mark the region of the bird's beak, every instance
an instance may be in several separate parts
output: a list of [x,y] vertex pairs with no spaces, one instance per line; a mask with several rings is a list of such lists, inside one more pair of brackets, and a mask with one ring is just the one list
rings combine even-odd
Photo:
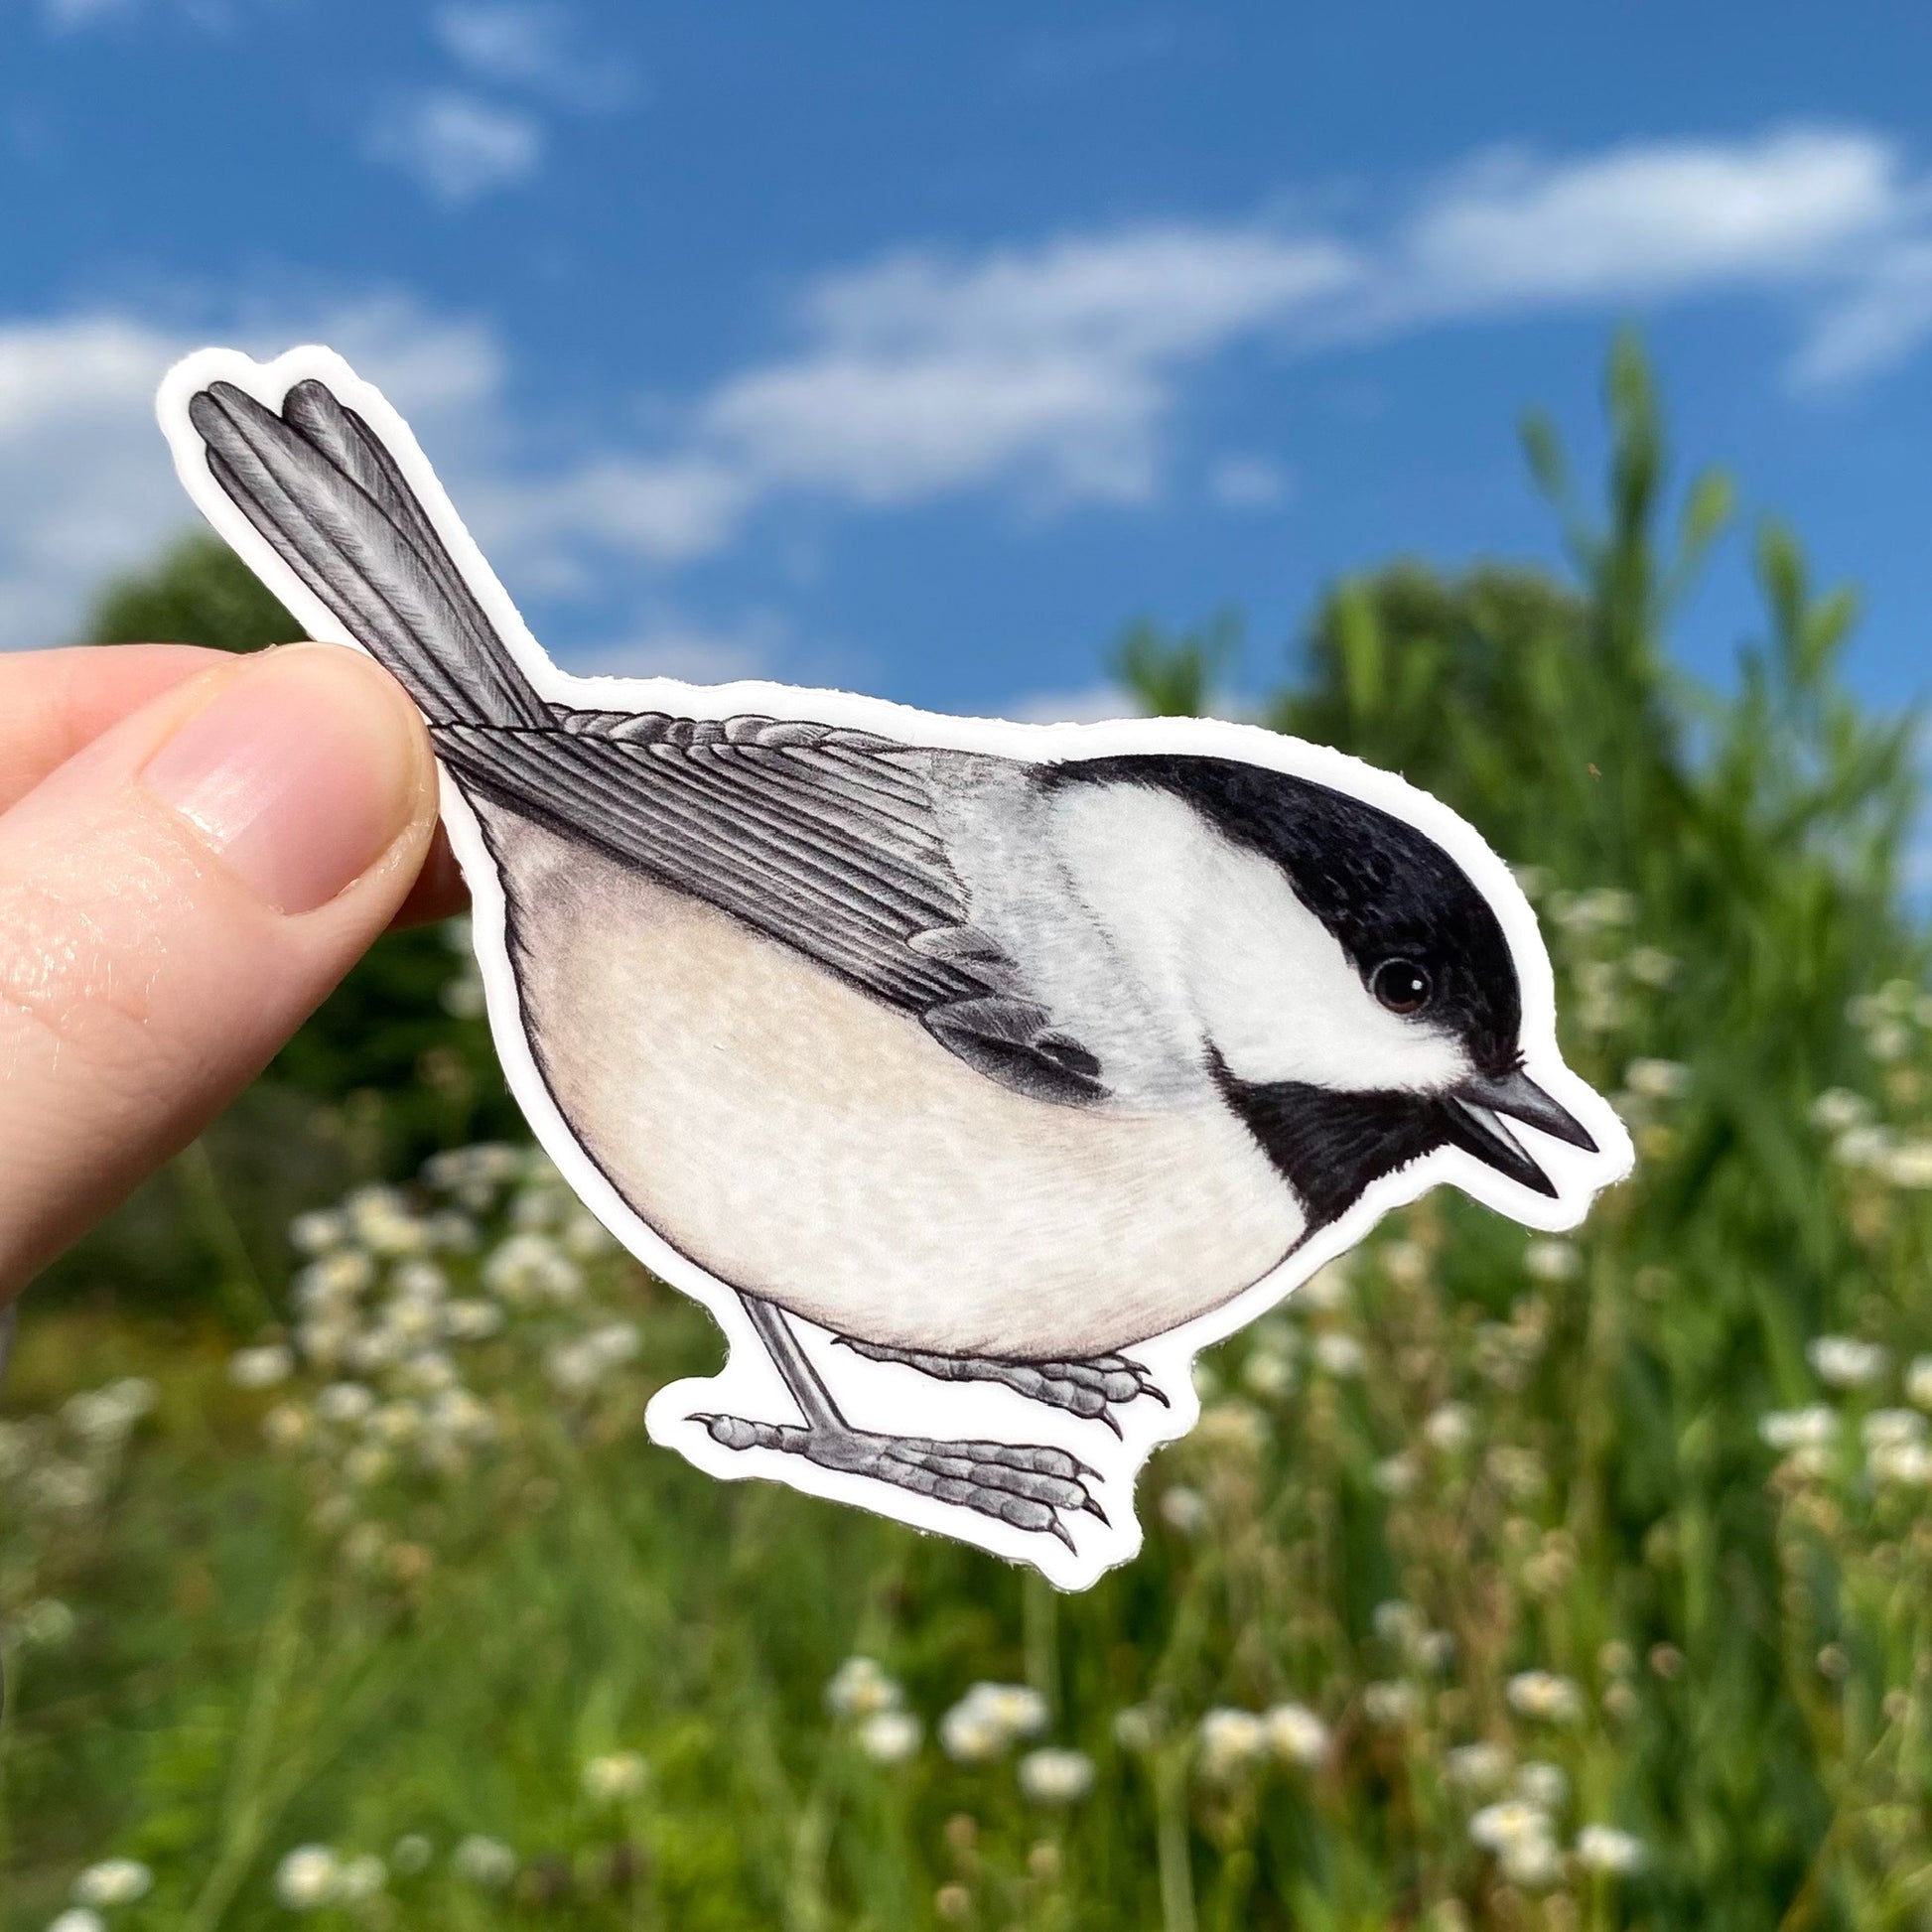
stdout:
[[1581,1123],[1518,1068],[1502,1076],[1471,1075],[1444,1096],[1449,1140],[1508,1177],[1540,1193],[1554,1197],[1557,1188],[1498,1116],[1512,1118],[1568,1144],[1594,1153],[1597,1145]]

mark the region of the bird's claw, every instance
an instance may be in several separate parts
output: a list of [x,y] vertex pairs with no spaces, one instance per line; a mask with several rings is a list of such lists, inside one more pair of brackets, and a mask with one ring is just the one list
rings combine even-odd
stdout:
[[1120,1354],[1105,1354],[1081,1360],[1017,1360],[985,1356],[959,1356],[903,1349],[847,1336],[837,1338],[842,1344],[868,1359],[907,1366],[941,1381],[992,1381],[1026,1397],[1065,1411],[1081,1419],[1103,1421],[1118,1438],[1123,1433],[1112,1409],[1147,1395],[1168,1408],[1170,1400],[1142,1364]]
[[1088,1485],[1100,1481],[1096,1471],[1056,1447],[986,1442],[949,1443],[883,1435],[851,1429],[765,1423],[719,1415],[693,1416],[719,1446],[734,1449],[761,1449],[799,1454],[821,1467],[884,1481],[917,1494],[970,1509],[1023,1530],[1052,1534],[1072,1550],[1072,1540],[1058,1512],[1070,1509],[1109,1521]]

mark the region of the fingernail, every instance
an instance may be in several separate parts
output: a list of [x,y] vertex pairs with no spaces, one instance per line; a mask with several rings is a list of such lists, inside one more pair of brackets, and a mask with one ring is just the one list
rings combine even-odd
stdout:
[[386,853],[413,816],[419,791],[418,753],[407,710],[371,665],[343,648],[320,646],[268,652],[244,666],[215,697],[188,719],[144,767],[141,783],[191,823],[202,839],[254,894],[287,915],[310,911],[336,897]]

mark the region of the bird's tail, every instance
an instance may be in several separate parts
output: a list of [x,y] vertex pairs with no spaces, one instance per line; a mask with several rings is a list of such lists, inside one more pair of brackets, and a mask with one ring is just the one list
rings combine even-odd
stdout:
[[353,638],[397,677],[433,724],[543,725],[550,716],[448,550],[392,454],[364,420],[319,380],[309,378],[288,389],[279,415],[230,382],[213,381],[190,397],[187,416],[205,445],[209,473],[250,523]]

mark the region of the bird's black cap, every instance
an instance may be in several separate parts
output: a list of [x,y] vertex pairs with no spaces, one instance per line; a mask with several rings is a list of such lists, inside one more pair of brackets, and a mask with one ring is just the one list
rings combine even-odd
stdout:
[[1509,944],[1488,901],[1445,849],[1406,821],[1345,793],[1266,767],[1212,757],[1159,755],[1069,761],[1054,769],[1053,783],[1130,782],[1180,796],[1231,843],[1260,852],[1280,866],[1298,897],[1329,931],[1366,980],[1384,960],[1413,960],[1427,969],[1433,983],[1429,1019],[1461,1041],[1478,1070],[1499,1075],[1517,1063],[1521,995]]

